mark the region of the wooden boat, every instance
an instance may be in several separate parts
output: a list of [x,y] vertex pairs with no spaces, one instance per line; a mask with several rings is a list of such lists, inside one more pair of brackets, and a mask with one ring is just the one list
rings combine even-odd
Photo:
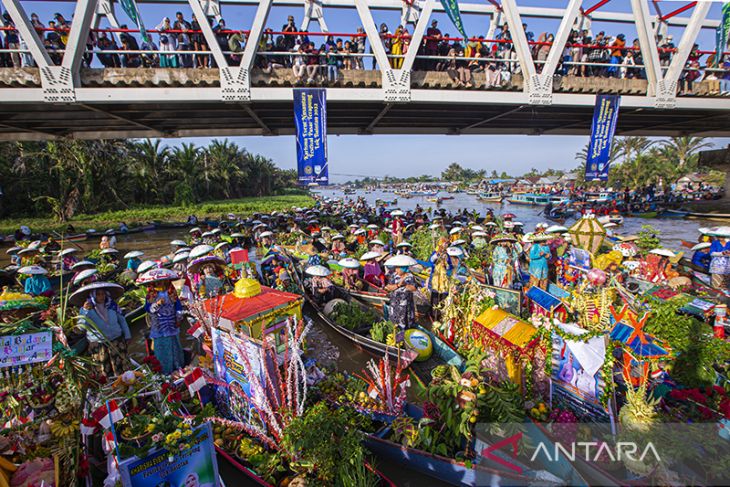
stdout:
[[[563,466],[571,474],[569,478],[578,481],[574,484],[568,481],[537,480],[534,470],[521,474],[507,468],[503,465],[489,465],[482,459],[478,459],[468,465],[461,461],[401,445],[386,439],[391,430],[388,425],[375,434],[367,435],[365,439],[365,446],[372,452],[385,459],[455,486],[482,486],[497,485],[501,486],[554,485],[587,485],[580,475],[572,468]],[[406,413],[416,419],[422,417],[422,410],[408,403]]]
[[[580,486],[588,486],[588,483],[569,460],[563,456],[559,455],[550,461],[539,456],[541,470],[548,472],[560,480],[561,485]],[[539,478],[539,472],[521,461],[498,449],[491,451],[492,458],[485,458],[479,454],[491,445],[477,434],[474,445],[474,449],[480,462],[496,469],[504,468],[504,462],[508,462],[519,467],[525,475],[534,479]],[[555,442],[549,438],[546,432],[537,428],[534,422],[523,423],[524,433],[529,444],[534,445],[540,443],[546,446],[548,450],[554,451]]]
[[[390,300],[386,292],[382,289],[367,283],[367,287],[363,290],[359,291],[349,291],[350,295],[362,302],[377,309],[379,313],[383,313],[383,306],[389,304]],[[417,318],[424,319],[430,314],[430,303],[422,303],[416,302],[416,308]]]
[[146,314],[145,308],[144,304],[124,314],[125,319],[129,325],[144,318]]
[[502,203],[504,196],[499,192],[490,192],[488,193],[480,193],[477,195],[477,199],[482,202],[489,203]]
[[662,212],[659,216],[663,218],[678,218],[682,219],[687,217],[690,213],[688,211],[684,211],[668,209]]
[[520,194],[514,194],[507,200],[511,203],[516,204],[536,206],[545,206],[549,203],[556,205],[562,204],[568,201],[566,197],[543,194],[525,193]]
[[[350,341],[359,348],[369,353],[379,356],[383,356],[387,354],[391,359],[404,361],[409,366],[417,356],[415,352],[399,349],[374,340],[362,333],[369,333],[369,329],[356,331],[350,330],[338,324],[325,313],[322,307],[317,304],[306,291],[304,297],[324,323],[336,332]],[[346,292],[340,297],[347,297]],[[361,306],[366,306],[358,301]]]
[[[264,487],[276,487],[269,483],[261,477],[253,470],[247,467],[235,457],[223,449],[217,446],[215,446],[216,453],[224,458],[230,465],[240,472],[243,473],[249,482],[244,483],[248,485],[251,483]],[[379,479],[378,487],[396,487],[396,484],[381,472],[367,463],[365,465],[367,469],[374,473]],[[240,481],[237,479],[235,485],[239,485]]]
[[155,221],[154,224],[157,229],[180,229],[192,226],[186,222],[159,222]]
[[[576,455],[574,465],[575,469],[581,474],[590,485],[612,486],[612,487],[637,485],[648,485],[648,479],[642,478],[627,480],[620,480],[613,474],[603,469],[597,464],[593,462],[586,462],[580,455]],[[529,433],[534,439],[534,435],[539,439],[544,438],[553,443],[554,443],[550,434],[541,423],[533,421],[529,426]]]
[[647,219],[656,218],[659,212],[655,211],[647,211],[649,212],[630,213],[629,216],[635,218],[640,218]]
[[726,220],[730,219],[730,214],[724,213],[706,213],[688,212],[688,217],[690,218],[711,219]]

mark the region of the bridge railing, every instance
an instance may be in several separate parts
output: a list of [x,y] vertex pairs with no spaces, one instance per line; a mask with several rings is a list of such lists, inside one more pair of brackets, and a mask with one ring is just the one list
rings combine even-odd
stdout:
[[[288,86],[300,83],[373,87],[382,90],[384,103],[404,103],[410,101],[412,89],[466,87],[478,90],[517,90],[524,93],[526,102],[532,104],[551,104],[553,92],[581,92],[613,91],[650,97],[658,108],[675,107],[677,95],[723,96],[727,83],[719,80],[695,82],[699,73],[709,73],[718,78],[728,77],[722,67],[698,67],[696,61],[687,66],[691,55],[706,55],[712,52],[692,50],[700,28],[706,27],[709,3],[698,3],[694,8],[678,47],[671,49],[658,48],[648,12],[648,0],[631,0],[633,21],[637,30],[640,47],[624,46],[619,49],[641,55],[640,64],[619,64],[588,59],[566,60],[563,55],[564,48],[612,51],[616,46],[600,44],[573,44],[568,41],[570,31],[588,18],[582,9],[582,0],[569,0],[553,42],[528,40],[520,15],[526,10],[517,6],[515,0],[505,0],[491,12],[490,30],[486,38],[428,37],[426,27],[437,4],[436,0],[425,0],[416,19],[408,19],[405,9],[417,8],[404,2],[403,23],[414,23],[414,33],[400,36],[378,32],[367,0],[344,0],[348,7],[355,8],[364,28],[361,33],[301,32],[280,32],[265,28],[273,0],[258,0],[251,30],[215,30],[205,21],[198,30],[147,30],[154,35],[194,34],[204,38],[209,50],[131,49],[87,49],[88,39],[102,33],[115,35],[139,33],[134,29],[120,29],[113,10],[114,4],[106,0],[78,0],[71,29],[38,28],[30,24],[19,0],[2,0],[15,24],[2,29],[16,29],[29,48],[0,50],[0,54],[22,54],[40,68],[36,74],[0,73],[0,84],[15,86],[41,85],[46,101],[74,102],[76,88],[83,88],[91,75],[97,84],[100,77],[80,68],[93,66],[89,60],[95,55],[108,67],[134,66],[192,67],[189,62],[204,57],[206,65],[218,69],[218,85],[223,101],[251,101],[251,86]],[[352,39],[367,38],[371,52],[343,53],[294,53],[259,49],[262,39],[274,40],[275,36],[319,37],[330,36]],[[421,48],[426,41],[477,42],[484,55],[474,56],[425,54]],[[197,18],[220,17],[220,6],[213,0],[187,0]],[[64,49],[47,48],[40,36],[48,29],[63,32],[70,38]],[[316,21],[326,30],[319,0],[304,0],[305,22]],[[364,68],[364,58],[373,58],[372,69],[342,69],[327,62],[328,58],[355,62],[355,68]],[[386,52],[382,39],[411,44],[407,52],[397,54]],[[227,37],[237,33],[247,40],[240,51],[226,49]],[[494,39],[495,26],[504,19],[511,35],[510,39]],[[99,29],[100,16],[106,16],[113,28]],[[299,56],[306,56],[304,75],[294,61]],[[659,55],[667,51],[672,55],[671,63],[660,62]],[[129,85],[140,84],[130,73]],[[536,59],[536,48],[543,50],[543,55]]]

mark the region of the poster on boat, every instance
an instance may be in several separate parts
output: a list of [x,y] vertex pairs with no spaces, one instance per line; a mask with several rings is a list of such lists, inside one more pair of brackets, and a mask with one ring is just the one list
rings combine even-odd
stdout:
[[294,115],[296,130],[298,180],[301,185],[328,185],[327,125],[326,104],[326,89],[316,88],[293,89],[294,97]]
[[500,308],[514,315],[519,316],[521,315],[521,296],[519,291],[493,286],[486,285],[485,287],[495,293],[495,302]]
[[248,399],[251,395],[250,384],[245,375],[241,351],[246,351],[247,357],[255,373],[261,374],[260,359],[260,350],[255,343],[218,328],[212,328],[212,341],[214,361],[214,369],[216,376],[227,384],[227,403],[231,416],[240,421],[251,422],[255,412]]
[[216,487],[220,486],[212,429],[209,422],[194,429],[189,447],[173,455],[165,449],[158,449],[142,459],[135,457],[122,461],[119,465],[123,487]]
[[585,181],[607,181],[611,157],[611,147],[618,119],[620,95],[597,95],[592,124],[592,128],[586,160],[585,175]]
[[[609,411],[604,404],[605,384],[602,371],[606,355],[606,337],[602,335],[590,338],[585,341],[565,339],[554,330],[552,336],[552,370],[551,379],[553,404],[568,406],[575,411],[580,411],[585,416],[590,417],[597,421],[609,421]],[[573,324],[555,323],[564,333],[575,336],[585,335],[587,331]]]
[[52,357],[52,335],[51,331],[43,331],[45,332],[32,333],[17,335],[0,336],[0,368],[24,365],[34,363],[49,361]]

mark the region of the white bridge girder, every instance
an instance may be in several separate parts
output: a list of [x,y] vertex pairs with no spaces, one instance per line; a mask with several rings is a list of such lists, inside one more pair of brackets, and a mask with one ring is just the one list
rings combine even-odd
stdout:
[[[590,27],[590,20],[629,22],[636,26],[641,47],[649,86],[647,96],[657,108],[673,108],[677,106],[676,93],[677,83],[692,47],[701,29],[716,26],[718,22],[706,19],[711,3],[699,2],[694,8],[690,17],[673,17],[662,24],[687,26],[670,65],[664,73],[659,61],[655,32],[658,17],[649,14],[649,0],[631,0],[632,14],[596,11],[589,18],[579,13],[584,0],[570,0],[567,9],[518,6],[518,0],[503,0],[500,9],[491,4],[465,3],[460,5],[462,12],[489,16],[489,33],[493,36],[496,25],[504,19],[509,26],[515,51],[524,77],[524,92],[530,105],[550,105],[554,102],[553,78],[571,29],[577,26]],[[303,6],[305,10],[304,22],[317,21],[323,31],[327,31],[325,15],[328,8],[348,8],[356,10],[382,76],[382,90],[375,90],[384,104],[408,103],[414,100],[411,84],[411,73],[418,50],[433,12],[444,10],[437,0],[410,1],[402,0],[275,0],[187,0],[194,14],[201,20],[209,16],[220,18],[222,6],[255,4],[257,8],[239,66],[230,66],[209,24],[200,21],[201,28],[220,73],[219,101],[248,103],[257,100],[251,86],[251,72],[262,33],[266,25],[272,4],[288,6]],[[46,102],[74,103],[84,88],[80,86],[79,71],[90,29],[98,27],[101,16],[105,16],[114,28],[120,26],[114,12],[113,0],[77,0],[68,46],[61,66],[54,65],[29,20],[20,0],[2,0],[40,70],[43,96]],[[373,19],[371,9],[399,10],[408,22],[417,20],[408,50],[399,69],[392,68]],[[546,61],[539,70],[534,61],[522,22],[524,17],[560,18],[561,22]],[[130,88],[155,93],[157,88]],[[186,0],[168,0],[163,3],[182,3]],[[104,91],[122,94],[122,88]]]

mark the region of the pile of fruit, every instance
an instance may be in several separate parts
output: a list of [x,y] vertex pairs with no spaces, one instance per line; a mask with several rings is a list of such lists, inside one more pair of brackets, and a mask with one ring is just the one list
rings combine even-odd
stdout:
[[527,408],[529,416],[533,419],[538,421],[545,422],[549,419],[550,412],[548,407],[545,403],[541,401],[533,406],[530,404],[528,404],[529,408]]

